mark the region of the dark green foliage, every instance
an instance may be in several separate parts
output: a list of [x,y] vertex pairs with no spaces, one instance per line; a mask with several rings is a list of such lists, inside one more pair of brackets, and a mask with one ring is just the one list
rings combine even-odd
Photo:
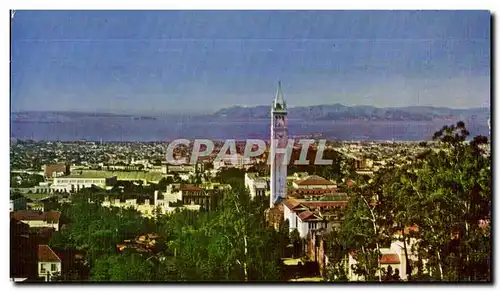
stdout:
[[200,280],[232,280],[241,281],[264,280],[277,280],[281,278],[280,259],[288,242],[283,230],[277,232],[265,224],[263,213],[258,202],[251,201],[247,193],[240,187],[236,186],[233,190],[225,194],[220,208],[215,212],[209,213],[191,212],[185,211],[176,213],[168,218],[163,223],[172,257],[166,259],[174,262],[172,266],[175,270],[167,280],[195,281]]
[[[433,139],[438,142],[437,148],[431,149],[398,166],[390,166],[377,172],[369,181],[356,175],[350,176],[357,184],[349,189],[350,200],[344,222],[339,230],[338,237],[328,238],[327,243],[331,250],[330,255],[336,258],[331,262],[328,279],[333,280],[341,277],[338,270],[346,249],[355,250],[355,257],[358,261],[354,271],[369,280],[376,279],[374,275],[381,267],[376,265],[377,247],[388,247],[396,232],[404,235],[398,239],[404,243],[404,256],[411,252],[418,255],[418,261],[406,265],[408,280],[491,281],[491,157],[485,153],[484,147],[489,145],[486,137],[476,137],[466,143],[469,133],[462,121],[455,125],[445,126],[435,134]],[[399,276],[395,270],[384,270],[385,274],[380,280],[397,280]],[[417,225],[419,232],[402,233],[403,228]]]
[[97,259],[96,260],[92,269],[91,276],[91,281],[153,281],[158,279],[154,261],[136,253],[126,253],[122,254],[115,254],[107,255]]
[[[225,194],[218,211],[209,212],[177,211],[169,216],[158,215],[154,221],[141,217],[139,213],[130,209],[105,208],[101,206],[102,195],[95,193],[80,194],[73,196],[72,204],[63,206],[63,214],[69,218],[70,223],[54,234],[50,245],[61,249],[74,249],[85,252],[87,261],[91,269],[91,280],[100,281],[151,281],[155,280],[166,281],[228,281],[280,280],[282,276],[281,258],[288,243],[288,229],[284,227],[277,231],[266,225],[264,218],[265,202],[251,200],[241,181],[233,183],[233,189]],[[126,250],[123,254],[117,253],[116,244],[148,232],[160,233],[163,248],[151,253],[138,253]]]
[[45,178],[41,175],[36,174],[18,173],[11,173],[10,178],[10,187],[28,188],[36,186],[38,186],[40,182],[44,182]]

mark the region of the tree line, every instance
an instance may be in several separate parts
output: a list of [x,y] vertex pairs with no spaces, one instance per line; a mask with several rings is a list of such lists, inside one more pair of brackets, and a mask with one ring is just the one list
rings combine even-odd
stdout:
[[402,242],[408,280],[471,281],[491,281],[491,157],[483,148],[489,144],[487,138],[480,135],[467,142],[469,134],[463,122],[459,122],[455,125],[445,126],[434,135],[433,140],[438,142],[438,149],[429,149],[425,152],[415,156],[409,161],[399,165],[393,164],[377,172],[371,179],[353,174],[352,179],[356,182],[348,191],[350,198],[343,223],[339,229],[329,234],[326,241],[330,261],[325,278],[334,281],[347,279],[346,258],[350,252],[357,261],[352,271],[369,281],[378,281],[387,280],[388,271],[382,269],[378,259],[381,254],[380,249],[389,247],[396,239]]
[[[157,214],[153,219],[146,219],[133,209],[106,208],[101,206],[102,195],[90,192],[74,195],[72,203],[62,206],[62,213],[70,221],[58,232],[54,233],[50,245],[56,249],[75,250],[85,253],[85,264],[90,271],[90,277],[86,278],[78,275],[77,266],[72,266],[71,275],[63,274],[60,280],[125,281],[266,281],[281,280],[283,275],[281,258],[288,243],[288,230],[276,230],[265,223],[264,211],[267,204],[263,201],[253,201],[242,184],[233,184],[233,189],[227,192],[216,211],[209,212],[177,211],[168,215]],[[160,235],[155,251],[146,253],[140,253],[133,250],[118,251],[116,245],[144,233],[155,233]]]

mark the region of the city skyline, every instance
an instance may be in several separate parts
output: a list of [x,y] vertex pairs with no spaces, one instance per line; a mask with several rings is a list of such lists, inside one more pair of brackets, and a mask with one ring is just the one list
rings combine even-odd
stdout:
[[275,85],[280,79],[290,107],[340,103],[347,106],[368,105],[379,107],[429,106],[459,108],[490,107],[490,13],[486,11],[166,11],[86,11],[17,11],[12,21],[11,76],[11,111],[92,111],[116,113],[211,113],[226,107],[271,105]]

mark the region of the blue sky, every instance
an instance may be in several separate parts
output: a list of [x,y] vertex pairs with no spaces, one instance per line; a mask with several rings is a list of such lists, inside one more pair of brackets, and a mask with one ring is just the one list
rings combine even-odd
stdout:
[[486,11],[175,11],[17,11],[12,22],[11,75],[11,107],[13,111],[32,110],[70,110],[127,113],[211,112],[223,107],[265,105],[271,104],[278,80],[281,80],[285,98],[289,107],[321,104],[370,105],[380,107],[427,105],[460,108],[490,106],[490,14]]

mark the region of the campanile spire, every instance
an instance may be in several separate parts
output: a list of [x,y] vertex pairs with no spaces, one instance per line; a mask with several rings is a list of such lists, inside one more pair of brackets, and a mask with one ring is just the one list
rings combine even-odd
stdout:
[[282,199],[286,199],[286,188],[287,166],[285,162],[286,156],[282,150],[278,151],[276,150],[286,148],[288,140],[287,133],[287,110],[281,87],[281,82],[278,82],[278,86],[271,112],[271,167],[270,171],[271,177],[270,183],[271,187],[270,208],[274,207],[275,204],[279,203]]
[[279,81],[278,84],[277,92],[276,93],[274,102],[273,106],[273,110],[284,111],[286,111],[286,103],[285,103],[281,87],[281,81]]

